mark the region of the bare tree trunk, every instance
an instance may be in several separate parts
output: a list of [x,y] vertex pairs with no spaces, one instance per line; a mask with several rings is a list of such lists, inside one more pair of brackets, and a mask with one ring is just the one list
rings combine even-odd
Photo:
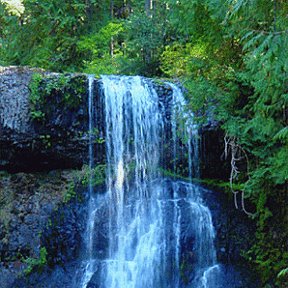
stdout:
[[147,16],[151,17],[152,15],[151,11],[153,10],[153,0],[145,0],[145,9]]
[[274,18],[273,21],[273,26],[274,34],[277,30],[277,0],[274,0],[273,3],[273,15],[274,13],[273,18]]
[[[154,17],[153,16],[153,0],[145,0],[145,7],[146,15],[150,18]],[[152,59],[152,51],[148,48],[147,50],[144,46],[143,53],[143,57],[144,63],[149,64],[151,63]],[[152,36],[150,33],[150,38],[152,38]]]

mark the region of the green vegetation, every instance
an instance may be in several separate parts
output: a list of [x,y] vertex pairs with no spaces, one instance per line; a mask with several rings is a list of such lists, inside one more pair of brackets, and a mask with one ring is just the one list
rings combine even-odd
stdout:
[[101,144],[105,142],[105,139],[101,135],[98,129],[97,128],[93,128],[92,131],[88,131],[88,134],[91,135],[92,139],[93,137],[93,143]]
[[[38,73],[33,73],[29,86],[30,94],[30,102],[31,116],[33,120],[41,122],[45,122],[45,118],[54,111],[55,107],[51,107],[51,103],[57,103],[58,110],[61,107],[65,112],[65,109],[74,109],[78,107],[82,101],[84,95],[86,94],[85,85],[82,85],[87,82],[86,76],[82,75],[71,75],[59,74],[46,76],[42,74]],[[47,135],[43,138],[49,138],[49,135]]]
[[[190,181],[197,184],[201,184],[211,189],[220,189],[224,191],[226,193],[231,193],[231,186],[229,181],[225,181],[217,179],[201,178],[202,179],[197,178],[193,178],[191,179],[188,177],[184,176],[181,174],[174,173],[173,171],[161,168],[159,170],[164,177],[168,177],[190,182]],[[232,186],[233,190],[237,191],[241,191],[242,190],[244,185],[242,184],[233,183]]]
[[47,251],[45,247],[41,247],[40,249],[40,253],[39,258],[28,258],[23,261],[29,266],[24,270],[24,273],[27,275],[37,270],[38,271],[42,271],[45,266],[46,266],[47,262]]
[[[257,222],[256,241],[246,255],[260,275],[264,286],[273,283],[279,287],[287,285],[286,269],[288,260],[287,248],[288,226],[287,184],[288,176],[288,111],[287,107],[288,95],[288,2],[284,0],[188,0],[174,1],[139,0],[89,1],[72,0],[68,3],[54,0],[46,1],[23,0],[23,6],[13,7],[2,0],[0,4],[0,65],[23,65],[36,66],[46,69],[71,72],[75,71],[99,74],[112,73],[139,74],[180,80],[188,90],[187,97],[198,121],[203,124],[210,111],[219,122],[226,133],[227,152],[234,159],[231,176],[234,183],[254,205],[253,218]],[[66,76],[51,79],[46,82],[38,76],[34,76],[31,86],[32,117],[42,122],[47,112],[42,109],[43,101],[49,102],[47,96],[61,93],[63,108],[67,105],[77,106],[80,98],[74,97],[65,88],[71,84]],[[98,176],[102,179],[103,173],[99,172]]]
[[31,110],[31,115],[32,119],[42,119],[45,115],[42,111],[38,110],[37,109],[38,104],[42,102],[41,96],[39,93],[39,87],[43,77],[41,74],[37,73],[36,73],[32,75],[32,78],[30,82],[29,88],[30,92],[30,96]]
[[45,147],[46,148],[50,148],[52,147],[51,136],[47,134],[48,135],[40,135],[39,137],[41,140]]
[[104,164],[98,164],[93,168],[91,169],[86,165],[83,166],[81,175],[80,176],[80,180],[83,186],[88,186],[91,180],[92,185],[95,186],[99,186],[105,184],[106,174],[106,165]]
[[64,196],[63,202],[66,203],[68,203],[72,198],[76,197],[77,193],[76,195],[75,187],[75,183],[76,182],[72,181],[68,183],[66,192]]

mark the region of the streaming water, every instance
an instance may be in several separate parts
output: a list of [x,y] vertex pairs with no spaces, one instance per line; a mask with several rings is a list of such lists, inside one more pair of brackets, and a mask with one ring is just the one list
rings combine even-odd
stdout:
[[[180,181],[174,181],[161,177],[159,170],[159,161],[162,151],[161,140],[164,135],[164,117],[161,112],[158,97],[149,80],[139,77],[101,76],[105,100],[106,150],[107,172],[106,181],[107,189],[106,198],[109,209],[108,227],[109,248],[104,258],[99,260],[93,250],[95,240],[93,236],[94,224],[98,206],[92,192],[92,184],[89,185],[89,213],[86,236],[87,240],[87,262],[82,280],[81,287],[88,287],[93,282],[96,286],[90,287],[111,288],[174,288],[181,287],[212,288],[217,288],[217,271],[221,268],[217,265],[215,248],[213,243],[215,234],[212,222],[211,214],[202,199],[202,188],[193,184]],[[199,176],[198,161],[197,128],[192,122],[186,122],[184,126],[187,137],[189,172],[190,178]],[[176,120],[179,110],[190,121],[191,117],[183,109],[185,102],[181,91],[177,86],[170,84],[173,90],[172,129],[173,155],[176,159],[179,140],[177,134],[178,125]],[[91,110],[93,101],[90,100],[93,88],[92,83],[89,87],[89,120],[93,121]],[[90,168],[93,168],[93,151],[89,148]],[[89,126],[89,131],[93,129],[91,122]],[[176,160],[173,165],[176,172]]]
[[[86,244],[85,242],[86,250],[86,256],[87,260],[84,274],[81,282],[81,287],[85,288],[93,275],[95,268],[94,269],[93,252],[93,234],[95,219],[95,212],[97,208],[95,204],[95,199],[93,193],[92,177],[91,174],[89,178],[88,191],[89,195],[88,208],[88,218],[86,232]],[[94,110],[93,92],[94,84],[93,86],[94,79],[94,75],[88,75],[88,102],[89,124],[89,167],[90,172],[94,166],[94,157],[93,140],[94,116],[95,111]]]

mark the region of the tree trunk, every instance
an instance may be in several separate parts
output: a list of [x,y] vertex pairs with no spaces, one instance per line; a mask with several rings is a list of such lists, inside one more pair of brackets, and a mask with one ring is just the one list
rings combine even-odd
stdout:
[[152,13],[151,13],[153,9],[153,0],[145,0],[145,9],[147,16],[152,17]]

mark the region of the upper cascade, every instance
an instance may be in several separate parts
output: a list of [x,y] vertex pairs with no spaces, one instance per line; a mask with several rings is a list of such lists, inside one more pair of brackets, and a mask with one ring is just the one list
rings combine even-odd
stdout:
[[139,189],[139,197],[146,195],[141,184],[155,176],[157,171],[160,154],[160,147],[161,137],[163,133],[163,117],[159,108],[158,97],[151,84],[145,79],[138,76],[132,77],[106,76],[102,76],[103,89],[105,97],[106,133],[106,142],[108,170],[108,190],[112,190],[112,180],[115,179],[117,194],[116,196],[121,204],[121,191],[124,187],[124,181],[127,177],[132,164],[134,172],[136,188]]

